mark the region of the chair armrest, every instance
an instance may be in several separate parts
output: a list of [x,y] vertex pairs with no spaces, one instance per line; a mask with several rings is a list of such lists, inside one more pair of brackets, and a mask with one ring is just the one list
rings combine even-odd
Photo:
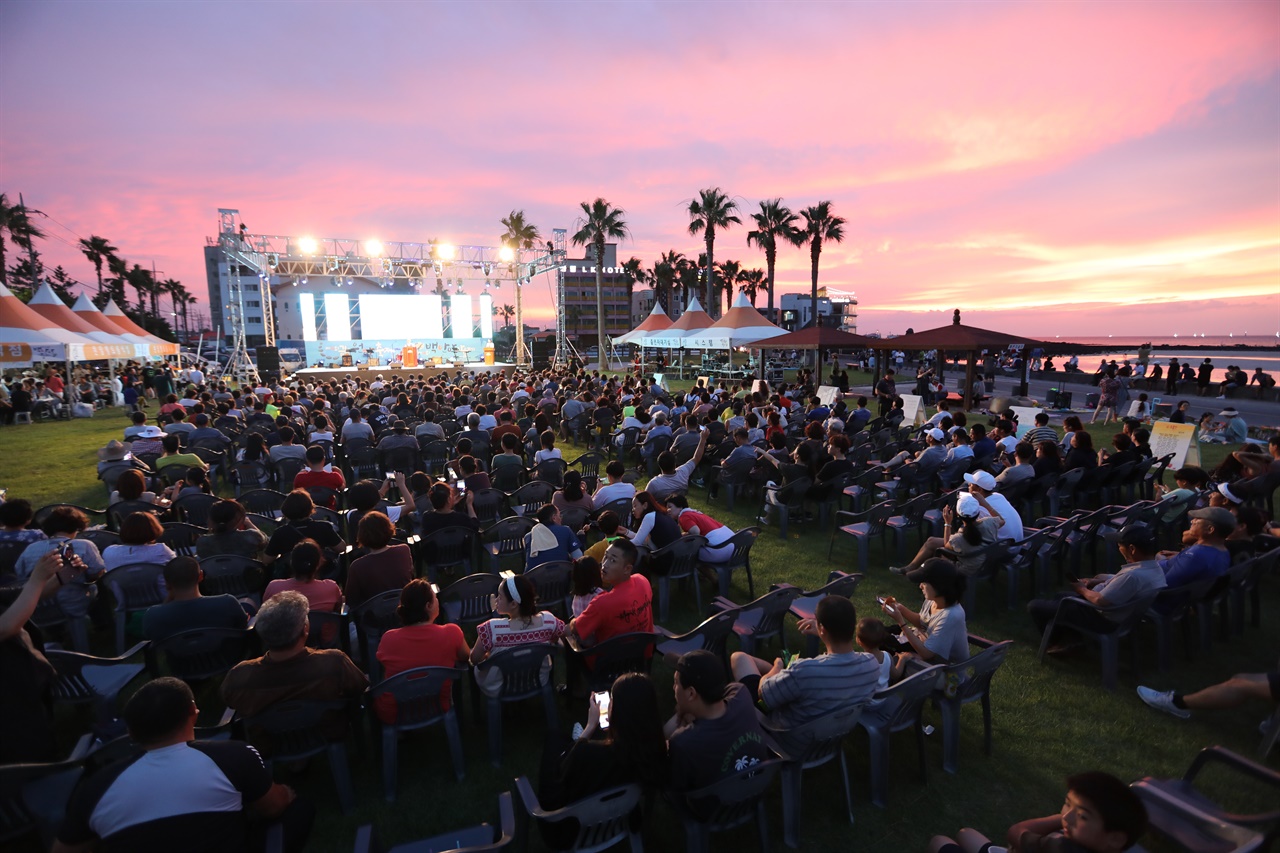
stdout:
[[671,639],[677,638],[679,636],[663,626],[655,624],[654,629],[655,633],[661,634],[664,638]]
[[120,662],[126,660],[147,649],[150,645],[150,641],[143,640],[121,654],[113,658],[108,658],[103,662]]
[[92,733],[86,733],[77,740],[66,760],[73,762],[82,760],[88,756],[93,749],[95,738]]
[[550,814],[542,808],[535,792],[527,777],[522,775],[514,780],[515,787],[526,813],[530,816],[541,819],[545,819]]
[[1280,773],[1246,758],[1224,747],[1215,745],[1201,749],[1182,778],[1186,781],[1191,782],[1204,766],[1212,761],[1226,765],[1256,780],[1280,789]]
[[969,645],[979,647],[977,648],[986,649],[996,645],[999,641],[989,639],[970,633],[967,638]]

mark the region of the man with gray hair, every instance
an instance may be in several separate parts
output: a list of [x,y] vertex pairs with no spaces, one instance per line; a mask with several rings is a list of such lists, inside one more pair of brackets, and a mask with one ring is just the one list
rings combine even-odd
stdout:
[[361,694],[368,685],[368,679],[340,649],[315,650],[307,647],[309,601],[300,592],[288,591],[273,596],[259,609],[254,627],[265,650],[263,657],[238,663],[225,677],[220,691],[224,702],[243,716],[252,716],[279,702],[303,699],[328,701],[352,698]]

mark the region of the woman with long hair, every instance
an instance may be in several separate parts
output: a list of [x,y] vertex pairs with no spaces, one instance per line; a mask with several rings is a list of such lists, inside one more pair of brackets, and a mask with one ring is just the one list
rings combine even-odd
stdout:
[[[565,635],[566,624],[553,614],[539,609],[534,584],[524,575],[507,575],[500,583],[496,594],[491,597],[492,609],[498,615],[477,626],[477,641],[470,654],[471,663],[478,666],[496,651],[530,644],[551,643]],[[476,669],[476,677],[482,691],[487,695],[496,695],[502,684],[502,674],[498,668],[491,667],[484,670]],[[552,663],[549,656],[544,666],[544,675],[549,676]]]
[[254,432],[248,435],[245,446],[237,452],[237,461],[250,462],[256,461],[266,463],[269,455],[264,436],[260,433]]
[[1063,470],[1062,453],[1060,445],[1054,440],[1042,440],[1036,444],[1036,457],[1033,465],[1036,479],[1052,473],[1059,473]]
[[562,489],[556,491],[552,498],[553,505],[563,513],[569,507],[580,507],[590,513],[594,511],[592,497],[584,489],[582,474],[576,470],[567,470],[564,475],[564,484]]
[[648,491],[641,491],[632,498],[632,515],[636,524],[634,533],[623,526],[618,532],[626,536],[638,547],[642,547],[654,551],[674,542],[681,536],[679,526],[667,513],[667,506]]
[[1091,434],[1082,429],[1072,433],[1072,448],[1066,455],[1064,462],[1064,470],[1079,468],[1091,469],[1097,467],[1098,459],[1094,448]]

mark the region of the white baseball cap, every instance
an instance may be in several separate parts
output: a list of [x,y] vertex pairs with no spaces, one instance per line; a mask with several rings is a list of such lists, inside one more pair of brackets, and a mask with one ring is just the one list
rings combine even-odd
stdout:
[[979,471],[974,473],[968,473],[964,474],[964,480],[968,483],[976,485],[986,491],[993,492],[997,489],[997,485],[995,477],[990,473],[986,471]]

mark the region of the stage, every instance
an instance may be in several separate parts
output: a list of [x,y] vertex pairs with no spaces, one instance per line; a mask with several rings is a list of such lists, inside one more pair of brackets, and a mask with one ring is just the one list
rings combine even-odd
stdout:
[[356,381],[372,381],[380,375],[384,381],[403,380],[421,377],[432,379],[439,377],[453,377],[458,373],[483,373],[488,370],[496,374],[500,370],[510,370],[516,366],[510,363],[496,363],[473,362],[448,364],[421,364],[412,368],[406,368],[399,365],[377,365],[365,364],[349,367],[306,368],[295,371],[289,377],[299,381],[324,382],[334,379],[340,380],[350,378]]

